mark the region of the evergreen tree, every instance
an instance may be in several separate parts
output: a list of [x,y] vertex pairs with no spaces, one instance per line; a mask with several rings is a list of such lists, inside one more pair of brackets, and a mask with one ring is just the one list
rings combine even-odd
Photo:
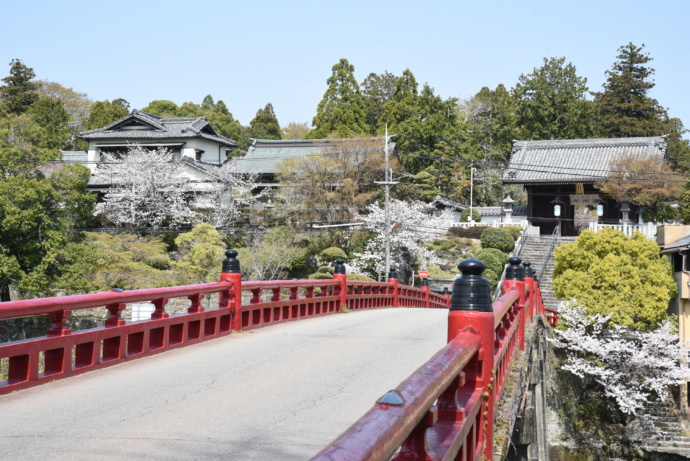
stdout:
[[268,103],[263,109],[259,109],[255,117],[250,123],[250,137],[256,139],[269,139],[278,140],[282,138],[282,131],[274,111],[272,104]]
[[331,134],[335,134],[339,137],[349,137],[353,135],[366,133],[367,129],[361,93],[354,75],[355,68],[344,58],[332,67],[332,74],[327,80],[328,88],[317,107],[317,113],[312,122],[315,127],[309,134],[310,139],[323,138]]
[[385,103],[383,107],[383,113],[381,118],[379,127],[383,127],[387,124],[389,128],[389,132],[395,132],[395,127],[400,123],[414,116],[416,112],[418,103],[418,84],[412,72],[407,68],[396,81],[395,86],[391,100]]
[[565,64],[565,57],[545,59],[542,67],[536,68],[531,74],[519,76],[519,82],[513,90],[518,102],[517,123],[523,139],[537,140],[544,139],[573,139],[590,137],[593,132],[592,120],[593,116],[592,103],[585,98],[588,91],[586,78],[577,76],[575,67],[572,63]]
[[40,85],[32,80],[35,76],[33,69],[23,64],[21,60],[17,59],[13,59],[10,64],[11,67],[9,76],[1,79],[6,84],[0,87],[0,95],[1,107],[6,112],[13,114],[23,114],[39,97],[37,91]]
[[62,102],[45,97],[42,97],[29,107],[27,112],[32,118],[35,124],[34,138],[31,142],[38,147],[52,149],[62,149],[66,147],[69,141],[70,135],[70,129],[68,124],[69,116],[66,111]]
[[120,98],[121,99],[116,99],[111,102],[107,100],[95,102],[91,108],[91,112],[86,122],[85,127],[86,130],[93,130],[107,126],[121,118],[122,118],[129,114],[129,102]]
[[368,134],[373,135],[377,134],[381,125],[381,121],[385,104],[392,99],[396,87],[397,77],[386,70],[383,74],[370,73],[364,80],[361,86],[361,90],[365,115],[365,120],[368,127]]
[[604,91],[596,95],[599,111],[599,137],[631,137],[664,135],[668,133],[668,124],[666,110],[654,99],[649,97],[648,93],[654,86],[654,82],[651,78],[655,70],[646,65],[653,59],[643,51],[644,45],[637,47],[632,42],[618,49],[617,60],[613,65],[611,70],[606,72],[607,80],[603,85]]

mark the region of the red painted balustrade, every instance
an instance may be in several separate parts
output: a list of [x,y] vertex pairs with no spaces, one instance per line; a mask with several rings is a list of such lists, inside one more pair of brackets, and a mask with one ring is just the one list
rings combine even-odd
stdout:
[[[230,250],[224,264],[219,283],[137,290],[37,299],[0,303],[0,320],[34,316],[47,316],[53,321],[45,336],[26,340],[0,344],[0,372],[6,371],[6,379],[0,382],[0,395],[134,359],[237,332],[283,322],[340,312],[345,308],[352,310],[392,307],[448,308],[449,296],[430,294],[427,287],[417,288],[399,285],[396,278],[381,282],[347,280],[347,274],[341,273],[328,280],[242,281],[237,252]],[[109,313],[103,327],[72,332],[67,326],[67,321],[73,311],[93,308],[104,309]],[[127,303],[151,302],[155,308],[150,320],[127,322],[121,317]],[[174,298],[187,298],[189,304],[186,313],[173,315],[166,311],[166,305]],[[204,309],[200,303],[208,294],[219,294],[217,307]]]
[[360,461],[367,460],[477,460],[493,458],[493,428],[494,412],[502,393],[512,360],[517,349],[524,350],[525,323],[544,313],[538,306],[540,299],[538,283],[519,270],[520,258],[511,258],[513,278],[505,281],[501,298],[491,304],[488,282],[480,275],[486,266],[479,260],[464,260],[459,266],[463,276],[456,280],[449,311],[448,344],[400,385],[377,401],[374,407],[339,437],[312,459],[317,461],[336,460]]

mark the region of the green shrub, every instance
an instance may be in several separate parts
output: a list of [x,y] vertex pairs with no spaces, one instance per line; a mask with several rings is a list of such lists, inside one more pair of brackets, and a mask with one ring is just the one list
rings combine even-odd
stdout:
[[428,277],[434,279],[453,279],[460,275],[456,272],[444,271],[439,266],[433,265],[428,266]]
[[448,230],[448,234],[459,237],[479,239],[483,231],[489,228],[488,226],[475,226],[468,228],[456,227],[452,227]]
[[488,270],[492,271],[499,275],[503,273],[504,267],[508,259],[508,255],[500,250],[493,248],[485,248],[477,252],[473,257],[482,261],[486,264]]
[[488,228],[482,232],[480,240],[481,242],[482,248],[494,248],[500,250],[505,253],[508,253],[513,250],[515,246],[515,242],[511,234],[508,230],[497,228]]
[[320,266],[317,270],[318,273],[329,273],[332,275],[334,272],[334,268],[329,266]]
[[323,250],[319,255],[320,259],[328,262],[332,262],[338,259],[347,259],[347,254],[341,249],[337,247],[330,247]]
[[500,277],[494,271],[490,269],[486,269],[482,275],[489,280],[489,281],[491,285],[491,292],[493,293],[500,279]]
[[511,225],[513,226],[504,226],[503,229],[508,230],[511,234],[512,235],[514,240],[516,240],[521,236],[523,232],[523,228],[521,226],[515,225]]
[[[464,210],[461,213],[459,220],[461,222],[469,222],[470,209],[468,208]],[[472,218],[474,222],[481,222],[481,216],[477,210],[476,209],[472,209]]]
[[361,281],[375,281],[374,279],[368,276],[360,274],[347,274],[347,278],[348,280]]
[[308,279],[314,279],[318,280],[325,279],[332,279],[333,275],[327,272],[317,272],[308,276]]

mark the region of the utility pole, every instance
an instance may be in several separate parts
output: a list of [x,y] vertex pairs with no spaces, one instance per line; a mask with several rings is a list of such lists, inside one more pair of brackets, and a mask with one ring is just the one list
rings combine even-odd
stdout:
[[389,139],[395,135],[389,136],[388,133],[387,126],[386,124],[385,133],[384,155],[385,161],[385,174],[383,183],[379,181],[374,182],[385,186],[384,217],[385,222],[384,227],[385,262],[384,281],[390,271],[390,234],[391,230],[390,215],[390,185],[397,184],[397,182],[392,182],[390,177],[389,162]]

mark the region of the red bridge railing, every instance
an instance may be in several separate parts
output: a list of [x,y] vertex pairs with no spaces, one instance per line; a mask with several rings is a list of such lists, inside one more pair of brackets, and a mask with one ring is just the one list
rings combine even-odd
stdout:
[[[463,276],[456,279],[449,309],[448,344],[400,385],[377,401],[375,406],[332,443],[315,456],[312,460],[439,460],[443,459],[472,460],[493,459],[493,430],[494,412],[503,390],[512,359],[517,348],[524,350],[525,323],[533,320],[535,315],[545,316],[545,312],[538,283],[526,263],[527,274],[520,267],[520,258],[510,258],[501,298],[492,303],[489,282],[481,276],[486,266],[481,261],[470,259],[458,264]],[[557,312],[552,310],[551,316],[557,321]]]
[[[34,316],[48,316],[52,323],[45,335],[37,338],[0,344],[0,371],[6,370],[6,379],[0,377],[0,395],[59,379],[230,334],[273,324],[339,312],[345,307],[349,310],[394,307],[448,308],[450,296],[430,294],[428,286],[418,288],[399,285],[393,273],[387,282],[376,282],[348,280],[341,260],[336,265],[334,278],[330,280],[242,281],[237,252],[229,250],[218,283],[138,290],[121,291],[0,303],[0,320]],[[73,311],[104,307],[108,314],[102,327],[72,332],[66,324]],[[150,302],[155,307],[150,320],[127,322],[121,317],[127,303]],[[189,302],[185,313],[172,315],[165,310],[171,300],[180,298]],[[214,308],[202,308],[202,301],[208,294],[218,294],[218,305]]]

